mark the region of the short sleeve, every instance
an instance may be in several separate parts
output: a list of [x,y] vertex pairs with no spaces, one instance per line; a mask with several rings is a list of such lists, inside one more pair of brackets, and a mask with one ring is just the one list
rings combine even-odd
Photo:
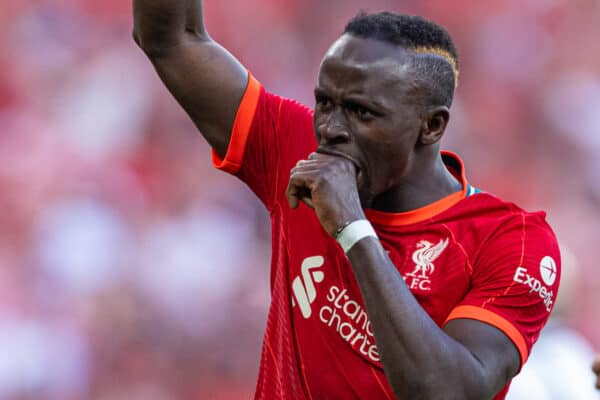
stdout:
[[316,147],[316,141],[313,132],[311,109],[293,100],[287,99],[267,92],[253,76],[249,73],[248,83],[236,115],[227,152],[224,158],[220,158],[213,149],[212,154],[212,162],[214,167],[234,175],[244,181],[270,211],[285,192],[290,171],[297,161],[308,156]]
[[523,365],[547,320],[555,302],[560,280],[560,253],[554,233],[545,221],[543,213],[531,214],[523,212],[513,214],[503,221],[481,248],[474,262],[471,288],[459,305],[452,310],[446,321],[463,318],[478,320],[491,325],[502,331],[514,344],[521,356],[521,365]]

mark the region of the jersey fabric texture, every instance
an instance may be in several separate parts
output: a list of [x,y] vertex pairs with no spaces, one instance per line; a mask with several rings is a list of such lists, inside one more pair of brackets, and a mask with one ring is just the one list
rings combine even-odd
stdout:
[[[262,352],[255,399],[395,399],[394,395],[384,373],[373,335],[373,331],[349,262],[339,245],[322,228],[314,212],[303,204],[296,211],[289,208],[285,195],[291,168],[317,148],[312,122],[312,110],[296,102],[269,93],[249,74],[249,82],[236,117],[227,153],[223,159],[213,152],[213,166],[237,176],[249,186],[269,210],[272,226],[271,300]],[[374,227],[385,250],[421,306],[441,329],[449,320],[465,318],[477,320],[499,329],[511,340],[524,363],[551,311],[560,279],[560,257],[557,242],[542,213],[529,213],[514,205],[489,194],[475,190],[467,182],[462,161],[454,154],[444,152],[443,157],[448,169],[462,182],[463,190],[417,210],[401,213],[387,213],[366,209],[366,215]],[[494,399],[503,399],[508,389],[507,384]]]

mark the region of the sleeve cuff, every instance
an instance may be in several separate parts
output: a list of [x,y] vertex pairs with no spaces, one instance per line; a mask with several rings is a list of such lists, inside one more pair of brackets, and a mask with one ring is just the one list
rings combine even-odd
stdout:
[[493,326],[503,332],[513,343],[519,352],[521,359],[521,366],[523,366],[528,357],[529,352],[525,340],[520,332],[515,327],[512,323],[494,312],[475,306],[467,305],[463,305],[455,308],[449,315],[444,324],[455,319],[471,319],[483,322]]
[[233,174],[237,173],[241,167],[243,160],[247,141],[260,96],[261,86],[259,82],[248,72],[248,81],[247,86],[236,115],[233,126],[229,143],[225,157],[222,160],[217,153],[213,149],[211,153],[213,166],[218,169]]

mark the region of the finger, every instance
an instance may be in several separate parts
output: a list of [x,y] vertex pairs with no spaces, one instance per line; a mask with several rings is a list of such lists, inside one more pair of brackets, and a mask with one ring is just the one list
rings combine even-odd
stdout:
[[320,160],[312,158],[307,159],[300,160],[296,163],[295,167],[300,167],[306,165],[314,164],[319,162]]
[[299,199],[297,193],[298,195],[298,186],[297,186],[291,181],[290,181],[286,190],[286,197],[290,208],[295,209],[298,207]]
[[291,175],[286,192],[286,196],[288,200],[289,206],[293,209],[297,208],[300,200],[311,197],[311,192],[307,185],[309,180],[310,175],[302,174],[304,173],[295,172]]
[[291,169],[290,174],[290,180],[292,177],[296,177],[303,174],[311,174],[319,171],[321,169],[320,168],[319,164],[313,162],[307,161],[306,162],[300,163],[299,163]]
[[306,161],[306,159],[301,159],[297,161],[296,166],[298,166],[302,164],[302,163]]
[[309,207],[312,209],[314,209],[314,204],[313,206],[312,198],[307,196],[303,196],[299,199],[303,202]]
[[315,160],[313,161],[324,160],[340,159],[345,159],[344,157],[340,155],[327,153],[319,152],[314,152],[309,154],[308,159],[309,160]]
[[[314,173],[318,172],[318,168],[316,169],[310,167],[302,166],[301,165],[302,171],[292,171],[286,192],[288,203],[292,209],[296,209],[298,206],[300,201],[304,202],[308,207],[315,209],[311,198],[312,194],[308,184],[311,180]],[[304,171],[307,167],[310,171]]]
[[309,188],[305,186],[302,186],[297,188],[297,192],[295,194],[295,198],[300,201],[304,202],[309,207],[314,209],[314,208],[312,200],[312,194]]

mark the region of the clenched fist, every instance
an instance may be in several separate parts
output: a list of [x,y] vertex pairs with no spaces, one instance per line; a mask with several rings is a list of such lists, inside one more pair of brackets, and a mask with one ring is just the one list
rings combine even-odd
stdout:
[[365,218],[361,205],[357,185],[357,168],[354,163],[344,157],[318,153],[311,153],[307,160],[300,160],[291,171],[290,178],[286,193],[288,203],[292,209],[297,208],[301,200],[314,210],[323,227],[330,235],[334,235],[335,231],[349,221]]

